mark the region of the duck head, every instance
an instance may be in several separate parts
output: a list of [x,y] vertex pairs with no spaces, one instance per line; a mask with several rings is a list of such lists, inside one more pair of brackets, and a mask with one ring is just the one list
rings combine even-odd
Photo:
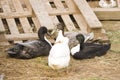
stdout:
[[60,23],[59,22],[51,32],[51,34],[55,41],[57,37],[60,30],[62,30],[62,34],[64,35],[64,25]]
[[84,44],[85,38],[83,34],[79,34],[75,36],[77,37],[76,38],[79,42],[80,46],[80,50],[82,50],[84,48]]
[[80,42],[78,43],[84,43],[85,39],[86,38],[82,35],[84,34],[80,34],[76,35],[76,39]]
[[40,40],[46,40],[44,38],[45,34],[49,35],[50,36],[50,34],[48,32],[47,28],[45,26],[41,26],[39,30],[38,31],[38,36]]

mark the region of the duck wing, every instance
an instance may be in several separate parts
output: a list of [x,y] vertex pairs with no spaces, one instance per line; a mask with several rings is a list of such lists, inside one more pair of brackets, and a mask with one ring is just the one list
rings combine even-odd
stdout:
[[8,55],[11,57],[17,58],[28,59],[35,57],[48,55],[51,48],[51,46],[47,43],[42,41],[36,40],[32,41],[28,41],[23,43],[17,43],[12,46],[12,47],[7,50]]
[[19,45],[21,45],[29,49],[28,55],[29,54],[35,57],[38,56],[43,56],[41,55],[45,56],[43,55],[48,55],[51,48],[51,45],[45,41],[33,40],[35,41],[31,41],[23,43],[19,43]]

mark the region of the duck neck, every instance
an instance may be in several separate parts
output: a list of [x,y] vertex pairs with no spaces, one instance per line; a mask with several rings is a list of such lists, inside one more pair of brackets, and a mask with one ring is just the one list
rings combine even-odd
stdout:
[[39,40],[44,41],[45,41],[45,37],[44,39],[45,34],[38,34],[39,38]]
[[84,42],[80,43],[80,49],[81,51],[84,47],[84,43],[82,43]]
[[58,42],[62,40],[64,36],[63,35],[62,30],[60,30],[57,37],[56,42]]

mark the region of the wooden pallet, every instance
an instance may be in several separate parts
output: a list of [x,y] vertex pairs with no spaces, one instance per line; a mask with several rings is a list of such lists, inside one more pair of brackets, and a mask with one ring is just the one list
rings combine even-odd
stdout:
[[62,23],[65,25],[66,31],[81,31],[85,33],[98,30],[97,31],[97,32],[102,33],[101,30],[102,25],[86,1],[87,0],[0,0],[0,28],[1,30],[6,32],[5,34],[1,34],[5,40],[10,41],[20,41],[24,40],[37,39],[37,30],[39,29],[40,25],[46,26],[49,29],[53,29],[58,23]]
[[36,18],[37,17],[33,16],[31,9],[31,7],[28,1],[20,0],[1,0],[0,3],[2,4],[0,4],[2,12],[0,14],[0,22],[2,31],[5,31],[6,32],[5,37],[8,41],[14,41],[12,40],[17,41],[26,40],[34,38],[34,37],[37,38],[37,37],[36,33],[33,32],[36,32],[39,27],[39,25],[38,27],[39,23]]

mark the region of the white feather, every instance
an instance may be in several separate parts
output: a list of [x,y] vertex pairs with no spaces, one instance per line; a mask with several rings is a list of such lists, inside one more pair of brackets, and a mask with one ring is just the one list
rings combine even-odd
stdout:
[[103,8],[112,8],[116,6],[116,4],[117,6],[116,1],[112,0],[110,0],[110,4],[108,4],[106,0],[100,0],[99,2],[99,6]]
[[68,66],[70,61],[70,52],[68,44],[69,40],[68,38],[63,36],[62,33],[61,29],[58,34],[58,36],[56,40],[54,46],[53,44],[51,51],[50,49],[50,53],[48,57],[48,64],[51,68],[56,69],[58,69],[63,68]]
[[80,44],[76,44],[78,45],[74,47],[71,49],[71,54],[73,55],[80,50]]
[[47,36],[44,36],[45,39],[50,45],[52,48],[52,45],[50,41],[45,37]]

